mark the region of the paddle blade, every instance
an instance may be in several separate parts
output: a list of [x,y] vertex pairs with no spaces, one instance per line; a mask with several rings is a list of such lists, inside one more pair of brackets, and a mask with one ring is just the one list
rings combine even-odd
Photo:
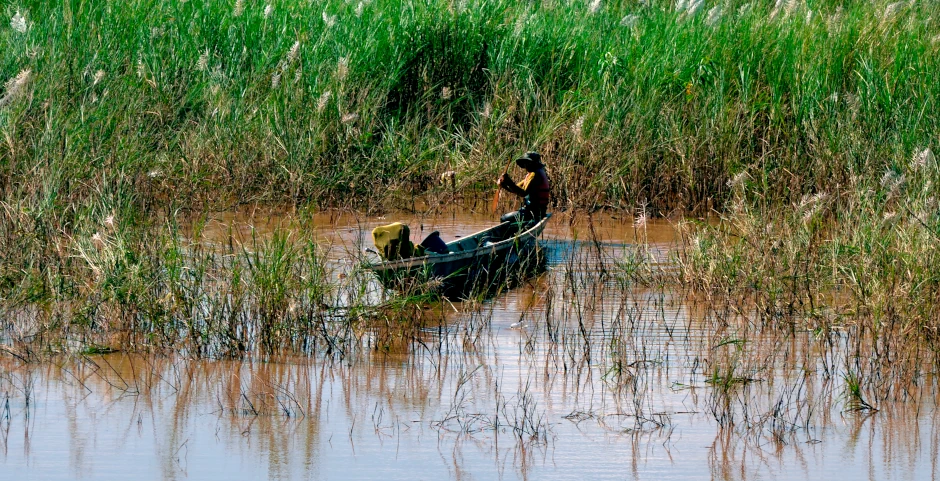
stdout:
[[[491,210],[494,215],[497,212],[499,200],[501,185],[498,184],[493,198]],[[509,169],[512,164],[513,160],[511,159],[507,163],[503,172],[504,177],[507,174]]]

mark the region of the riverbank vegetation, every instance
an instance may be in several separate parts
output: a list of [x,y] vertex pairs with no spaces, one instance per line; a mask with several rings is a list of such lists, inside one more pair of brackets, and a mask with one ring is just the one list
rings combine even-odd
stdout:
[[376,207],[379,202],[436,191],[441,173],[455,171],[460,193],[487,191],[509,158],[527,149],[539,149],[548,160],[559,205],[593,208],[606,205],[631,207],[645,201],[653,213],[720,209],[729,197],[728,180],[743,171],[753,175],[765,202],[783,206],[820,191],[830,192],[856,174],[877,179],[937,143],[940,42],[937,9],[931,2],[731,2],[419,2],[384,0],[353,2],[151,1],[124,2],[4,3],[0,73],[5,85],[0,116],[3,193],[6,203],[68,223],[85,207],[109,193],[120,202],[105,208],[150,212],[169,203],[185,208],[259,201],[325,206]]

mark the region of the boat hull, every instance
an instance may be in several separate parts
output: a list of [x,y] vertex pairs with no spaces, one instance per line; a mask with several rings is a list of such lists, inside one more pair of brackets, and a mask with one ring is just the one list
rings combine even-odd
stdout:
[[514,229],[515,225],[503,224],[447,244],[450,254],[433,254],[421,257],[376,263],[368,266],[385,287],[405,292],[435,290],[451,297],[463,297],[479,293],[491,293],[544,269],[544,259],[537,241],[549,216],[535,224],[512,233],[505,239],[492,243],[490,239],[506,236],[506,229]]

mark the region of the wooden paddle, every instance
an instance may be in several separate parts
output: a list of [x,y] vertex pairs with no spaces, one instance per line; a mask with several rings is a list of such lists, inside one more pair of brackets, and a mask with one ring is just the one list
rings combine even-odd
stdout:
[[[492,213],[494,214],[497,212],[500,194],[502,187],[498,185],[495,193],[493,198],[492,207]],[[513,159],[510,159],[505,168],[502,175],[508,174],[508,169],[512,166]]]

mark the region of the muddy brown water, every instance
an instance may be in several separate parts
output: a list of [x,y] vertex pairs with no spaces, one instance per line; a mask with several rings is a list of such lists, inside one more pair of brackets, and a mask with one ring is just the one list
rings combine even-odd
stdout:
[[[940,445],[932,391],[915,392],[911,401],[878,403],[879,411],[849,411],[840,366],[847,365],[846,334],[836,333],[824,343],[813,332],[778,333],[752,325],[746,312],[717,307],[665,287],[638,286],[629,274],[639,261],[668,271],[676,236],[672,223],[654,220],[637,227],[631,217],[556,215],[542,237],[549,261],[547,273],[493,299],[440,304],[442,322],[427,328],[418,339],[379,343],[377,332],[361,332],[362,355],[341,359],[316,355],[236,360],[205,360],[119,353],[24,365],[0,356],[0,479],[616,479],[936,479]],[[490,215],[453,212],[432,216],[367,217],[348,212],[317,215],[312,222],[338,273],[367,246],[372,227],[399,219],[411,224],[414,237],[439,229],[446,241],[490,226]],[[225,242],[297,227],[289,214],[247,211],[211,218],[202,234],[205,242]]]

